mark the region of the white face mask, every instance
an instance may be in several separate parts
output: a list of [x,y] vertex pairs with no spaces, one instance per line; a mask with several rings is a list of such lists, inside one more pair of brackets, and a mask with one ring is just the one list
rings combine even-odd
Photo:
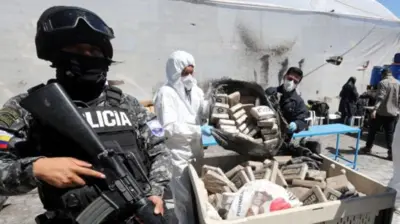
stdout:
[[286,92],[290,92],[294,90],[297,86],[292,79],[291,81],[290,81],[286,79],[285,78],[284,83],[283,85]]
[[188,76],[181,77],[182,82],[187,90],[191,90],[194,84],[195,86],[196,82],[196,81],[192,75],[186,75]]

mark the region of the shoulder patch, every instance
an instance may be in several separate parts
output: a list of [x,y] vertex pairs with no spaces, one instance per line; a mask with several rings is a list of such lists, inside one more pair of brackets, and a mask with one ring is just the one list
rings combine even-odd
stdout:
[[20,114],[18,110],[11,108],[7,107],[3,107],[5,108],[0,109],[0,122],[9,127],[19,118]]
[[146,123],[150,130],[151,130],[152,134],[158,137],[163,137],[165,134],[164,130],[162,126],[158,120],[152,120]]

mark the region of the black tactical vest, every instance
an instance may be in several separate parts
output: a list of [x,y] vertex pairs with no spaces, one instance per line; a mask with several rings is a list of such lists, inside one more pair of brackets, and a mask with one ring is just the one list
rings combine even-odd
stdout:
[[[150,166],[149,157],[146,151],[144,151],[138,137],[138,128],[135,121],[135,112],[121,108],[122,91],[115,87],[107,87],[105,96],[89,104],[91,106],[84,108],[79,106],[78,109],[82,115],[104,143],[105,147],[112,141],[117,142],[124,152],[132,152],[135,156],[147,176]],[[49,211],[65,210],[76,215],[80,213],[88,204],[98,196],[93,187],[88,186],[78,189],[58,189],[44,183],[38,186],[39,190],[39,194],[45,209]],[[55,131],[41,125],[34,123],[31,127],[32,138],[39,147],[40,155],[44,155],[48,157],[71,157],[90,162],[93,160],[80,150],[79,146],[65,138]],[[133,175],[139,182],[144,183],[144,178],[139,174],[134,172]],[[103,102],[105,106],[96,106]]]

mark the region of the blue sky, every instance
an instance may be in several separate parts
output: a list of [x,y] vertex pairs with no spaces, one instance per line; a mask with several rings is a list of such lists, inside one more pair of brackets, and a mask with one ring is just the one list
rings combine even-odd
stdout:
[[400,18],[400,0],[377,0],[381,3],[395,14]]

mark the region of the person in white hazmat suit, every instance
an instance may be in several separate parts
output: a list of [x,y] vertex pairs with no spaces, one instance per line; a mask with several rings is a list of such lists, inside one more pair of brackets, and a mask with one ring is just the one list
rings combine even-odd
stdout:
[[190,159],[198,157],[202,155],[201,135],[203,134],[211,135],[210,127],[206,125],[201,126],[203,114],[205,110],[204,92],[197,86],[197,82],[193,75],[195,64],[193,56],[187,52],[181,51],[175,51],[170,56],[166,65],[166,69],[167,83],[158,90],[154,99],[155,111],[159,119],[165,130],[167,138],[167,147],[171,150],[173,161],[173,177],[170,183],[171,190],[174,198],[175,213],[180,224],[187,224],[194,223],[195,218],[193,208],[191,194],[191,185],[187,169]]
[[395,212],[400,215],[400,150],[400,122],[397,122],[397,124],[395,130],[394,137],[392,145],[393,170],[393,174],[392,178],[389,183],[388,186],[396,190],[397,192],[395,204]]

